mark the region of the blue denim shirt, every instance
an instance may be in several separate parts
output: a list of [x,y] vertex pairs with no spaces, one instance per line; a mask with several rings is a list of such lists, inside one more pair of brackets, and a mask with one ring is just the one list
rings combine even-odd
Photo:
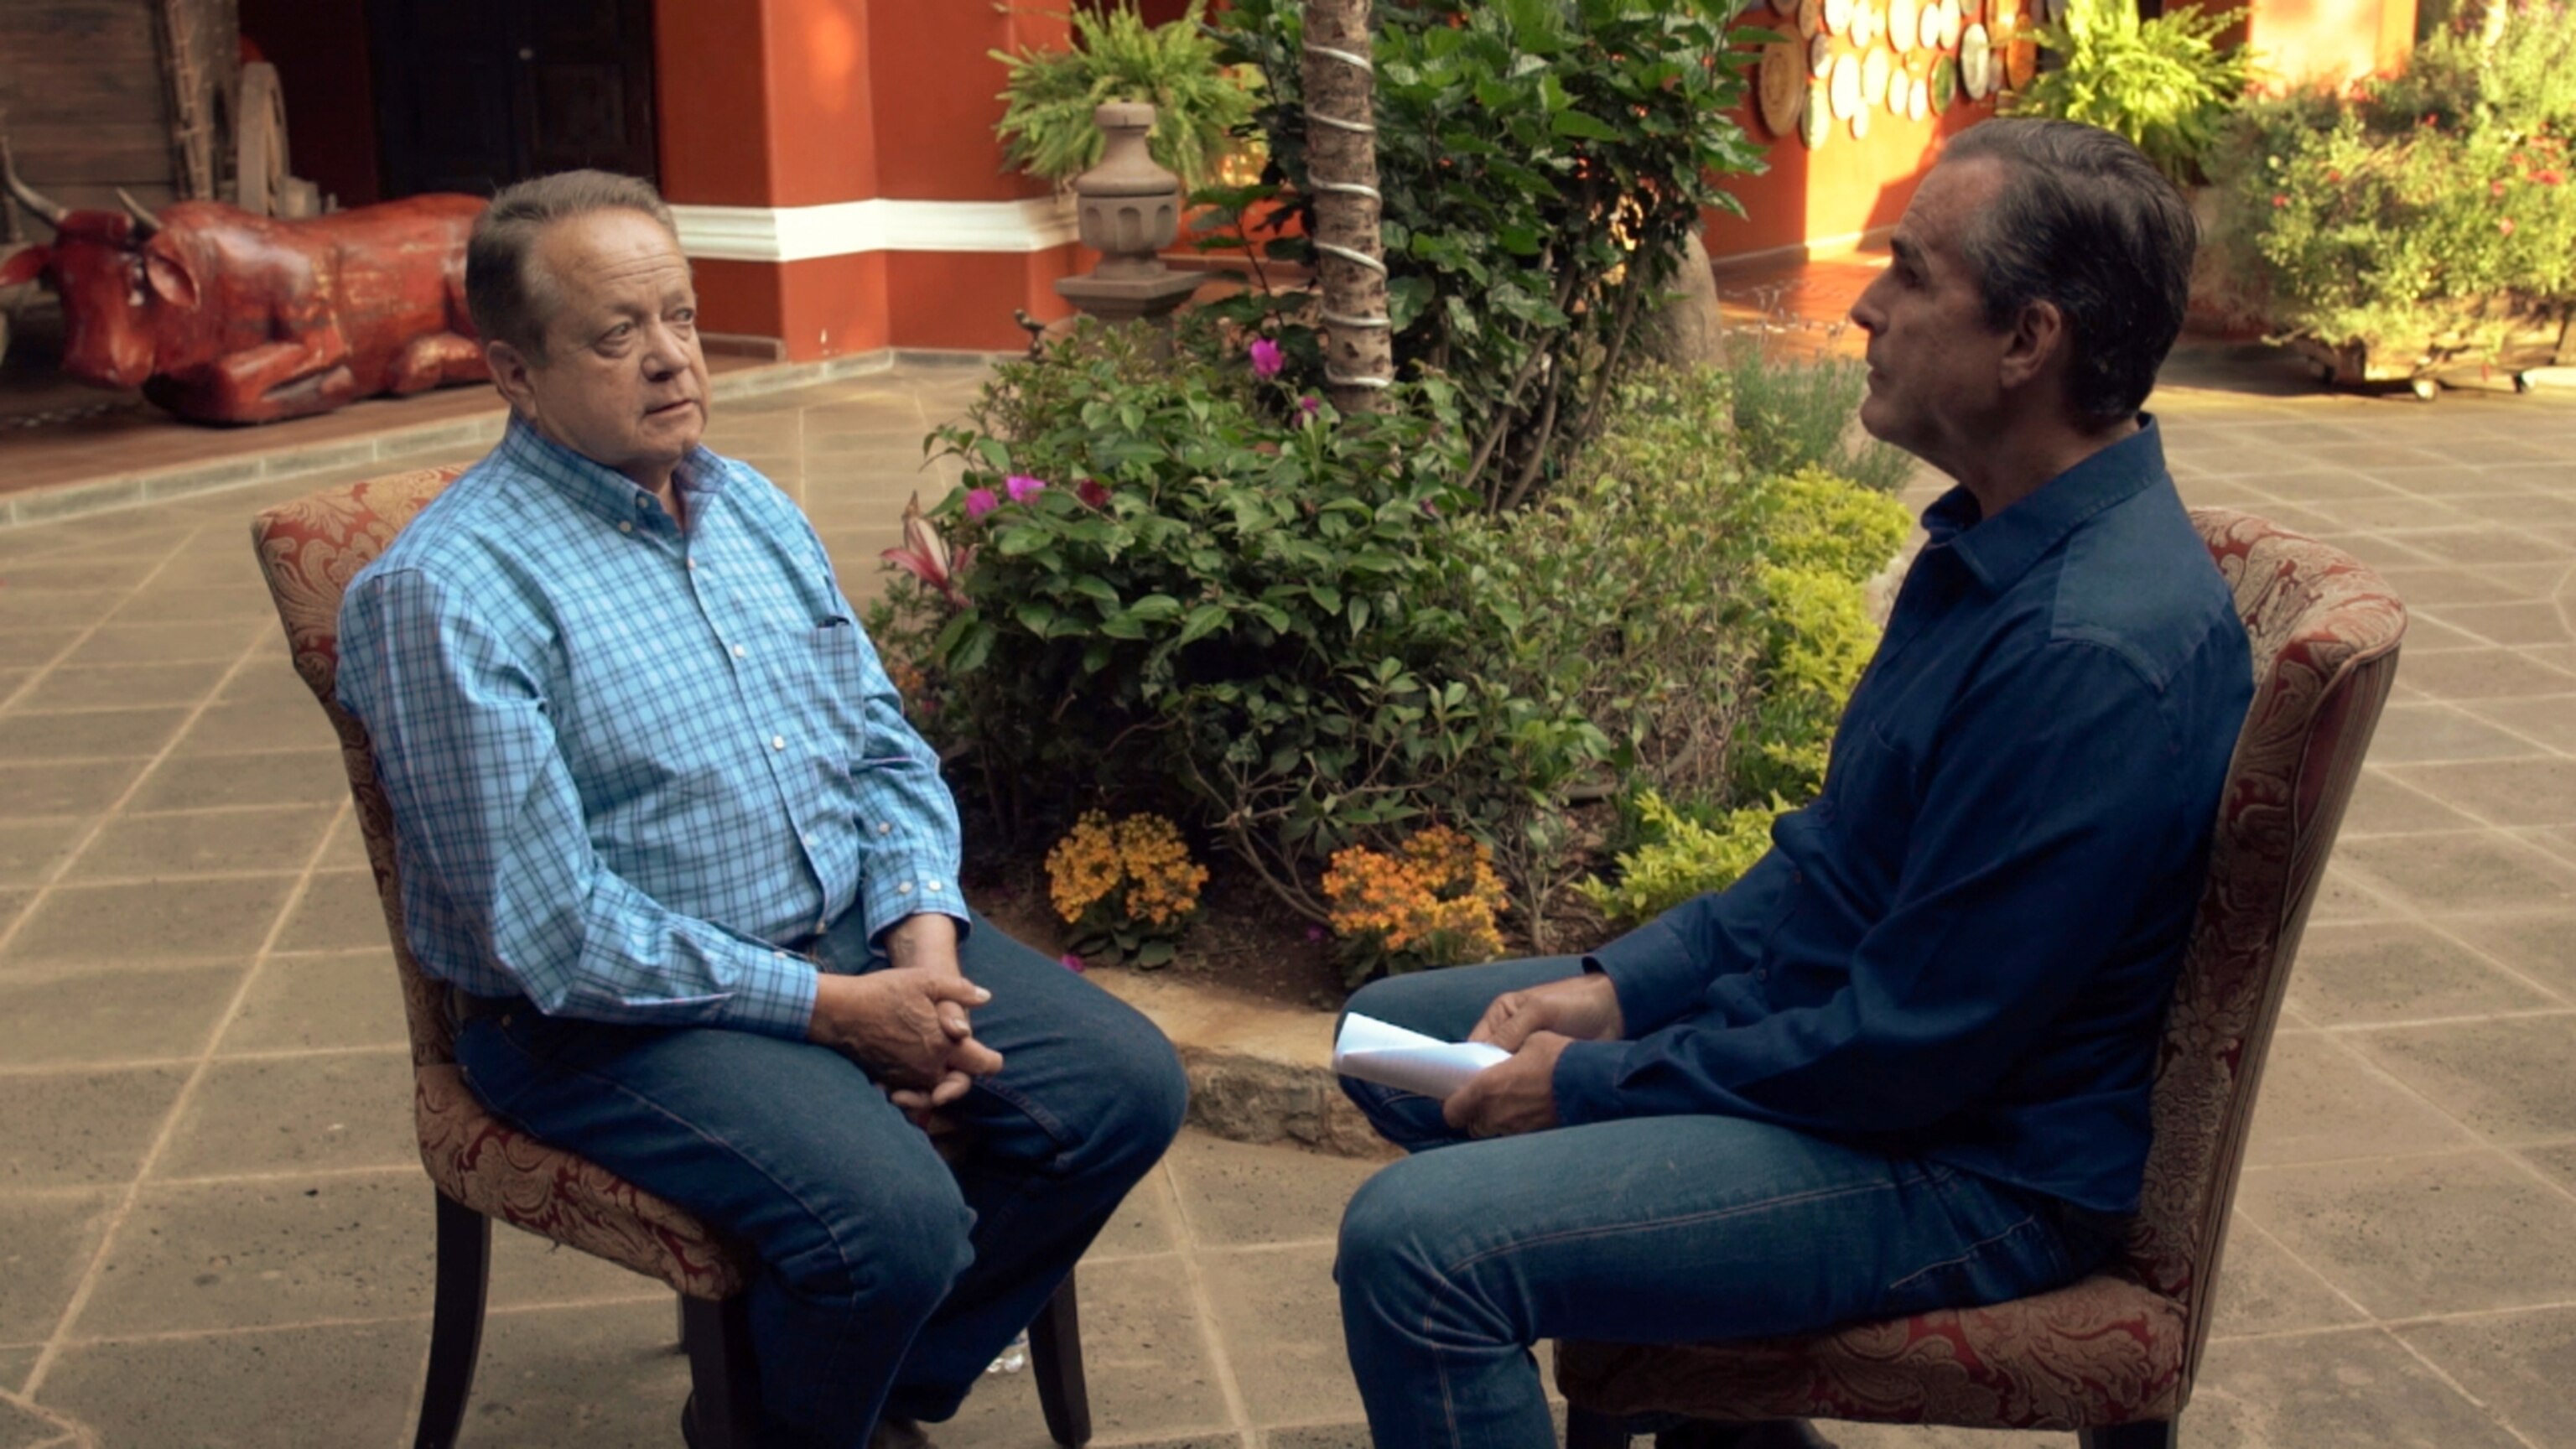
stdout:
[[905,915],[928,910],[967,920],[956,882],[960,843],[956,813],[933,750],[916,734],[804,515],[758,472],[699,448],[680,467],[687,531],[635,483],[514,423],[499,446],[434,500],[349,586],[340,614],[339,698],[367,727],[397,828],[407,937],[425,971],[483,996],[526,995],[541,1011],[604,1021],[723,1026],[801,1039],[815,1000],[815,965],[786,948],[855,913],[872,939]]
[[1730,890],[1698,898],[1600,949],[1586,962],[1614,981],[1629,1040],[1569,1046],[1553,1078],[1559,1116],[1569,1123],[1668,1113],[1733,1114],[1924,1156],[2106,1214],[2135,1211],[2148,1140],[2150,1077],[2163,1014],[2203,883],[2207,843],[2253,682],[2240,616],[2167,475],[2153,419],[1989,520],[1956,488],[1924,513],[1929,540],[1905,580],[1886,633],[1839,726],[1820,798],[1775,823],[1772,850]]

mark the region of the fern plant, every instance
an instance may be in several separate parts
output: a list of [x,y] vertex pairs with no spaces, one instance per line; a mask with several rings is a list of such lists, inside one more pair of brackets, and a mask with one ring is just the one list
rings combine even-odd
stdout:
[[1257,72],[1219,64],[1216,44],[1202,23],[1206,0],[1193,0],[1184,17],[1156,27],[1145,23],[1130,0],[1103,14],[1078,7],[1071,12],[1076,44],[1071,49],[991,53],[1009,68],[1002,96],[1008,106],[995,131],[1006,143],[1006,161],[1061,187],[1100,161],[1104,140],[1092,117],[1099,104],[1143,101],[1157,107],[1147,146],[1155,161],[1178,175],[1186,195],[1210,183],[1253,112]]
[[2067,0],[2061,24],[2040,26],[2036,40],[2056,61],[2005,103],[2007,114],[2049,116],[2092,124],[2123,134],[2178,186],[2201,181],[2204,162],[2231,107],[2245,91],[2253,73],[2253,57],[2241,46],[2220,43],[2245,12],[2241,8],[2209,15],[2196,5],[2184,5],[2153,19],[2141,21],[2131,0]]

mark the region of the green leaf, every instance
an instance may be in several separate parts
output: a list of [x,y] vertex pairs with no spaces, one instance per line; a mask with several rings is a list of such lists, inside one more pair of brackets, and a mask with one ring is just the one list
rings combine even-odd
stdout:
[[1622,134],[1616,127],[1582,111],[1569,109],[1555,115],[1550,122],[1550,132],[1556,136],[1602,141],[1614,141],[1620,139]]
[[1005,556],[1025,556],[1045,548],[1053,541],[1049,532],[1041,527],[1025,524],[1013,524],[1002,529],[996,538],[996,548]]
[[1220,605],[1202,604],[1191,610],[1177,642],[1184,647],[1226,625],[1230,617],[1227,610]]
[[1042,638],[1046,637],[1056,621],[1057,611],[1051,606],[1038,600],[1025,600],[1017,605],[1014,612],[1019,622],[1032,633]]

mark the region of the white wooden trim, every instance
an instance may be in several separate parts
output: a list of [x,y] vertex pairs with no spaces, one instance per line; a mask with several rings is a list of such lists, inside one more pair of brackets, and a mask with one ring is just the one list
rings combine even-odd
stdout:
[[778,263],[873,252],[1026,253],[1048,250],[1076,240],[1077,228],[1071,197],[1048,197],[1002,202],[951,202],[881,199],[786,208],[672,205],[684,253],[696,258]]

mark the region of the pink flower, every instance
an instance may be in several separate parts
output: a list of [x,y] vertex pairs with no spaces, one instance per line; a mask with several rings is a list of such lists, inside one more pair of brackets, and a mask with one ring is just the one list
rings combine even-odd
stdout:
[[2541,169],[2532,173],[2531,180],[2543,185],[2554,186],[2562,184],[2564,180],[2563,174],[2555,169]]
[[2499,179],[2490,182],[2490,191],[2491,197],[2501,198],[2506,194],[2507,186],[2505,182]]
[[1072,953],[1067,953],[1060,957],[1060,964],[1070,971],[1077,973],[1085,971],[1085,964],[1081,957]]
[[1301,396],[1298,405],[1302,414],[1300,425],[1313,420],[1319,415],[1321,403],[1319,399],[1311,395]]
[[979,519],[999,507],[999,500],[993,490],[986,488],[976,488],[968,491],[964,505],[966,516],[970,519]]
[[1015,474],[1005,478],[1004,485],[1011,502],[1018,504],[1026,504],[1037,494],[1048,487],[1046,482],[1032,476]]
[[1110,490],[1096,479],[1087,478],[1078,481],[1075,488],[1077,497],[1082,503],[1095,509],[1105,509],[1111,498]]
[[2285,208],[2291,203],[2288,195],[2275,193],[2271,198],[2271,203],[2276,209]]
[[2509,217],[2499,219],[2498,225],[2500,233],[2507,236],[2511,236],[2516,229],[2516,222]]
[[1266,337],[1254,340],[1249,346],[1248,354],[1252,368],[1256,376],[1263,379],[1269,379],[1278,375],[1284,366],[1284,354],[1277,342]]

